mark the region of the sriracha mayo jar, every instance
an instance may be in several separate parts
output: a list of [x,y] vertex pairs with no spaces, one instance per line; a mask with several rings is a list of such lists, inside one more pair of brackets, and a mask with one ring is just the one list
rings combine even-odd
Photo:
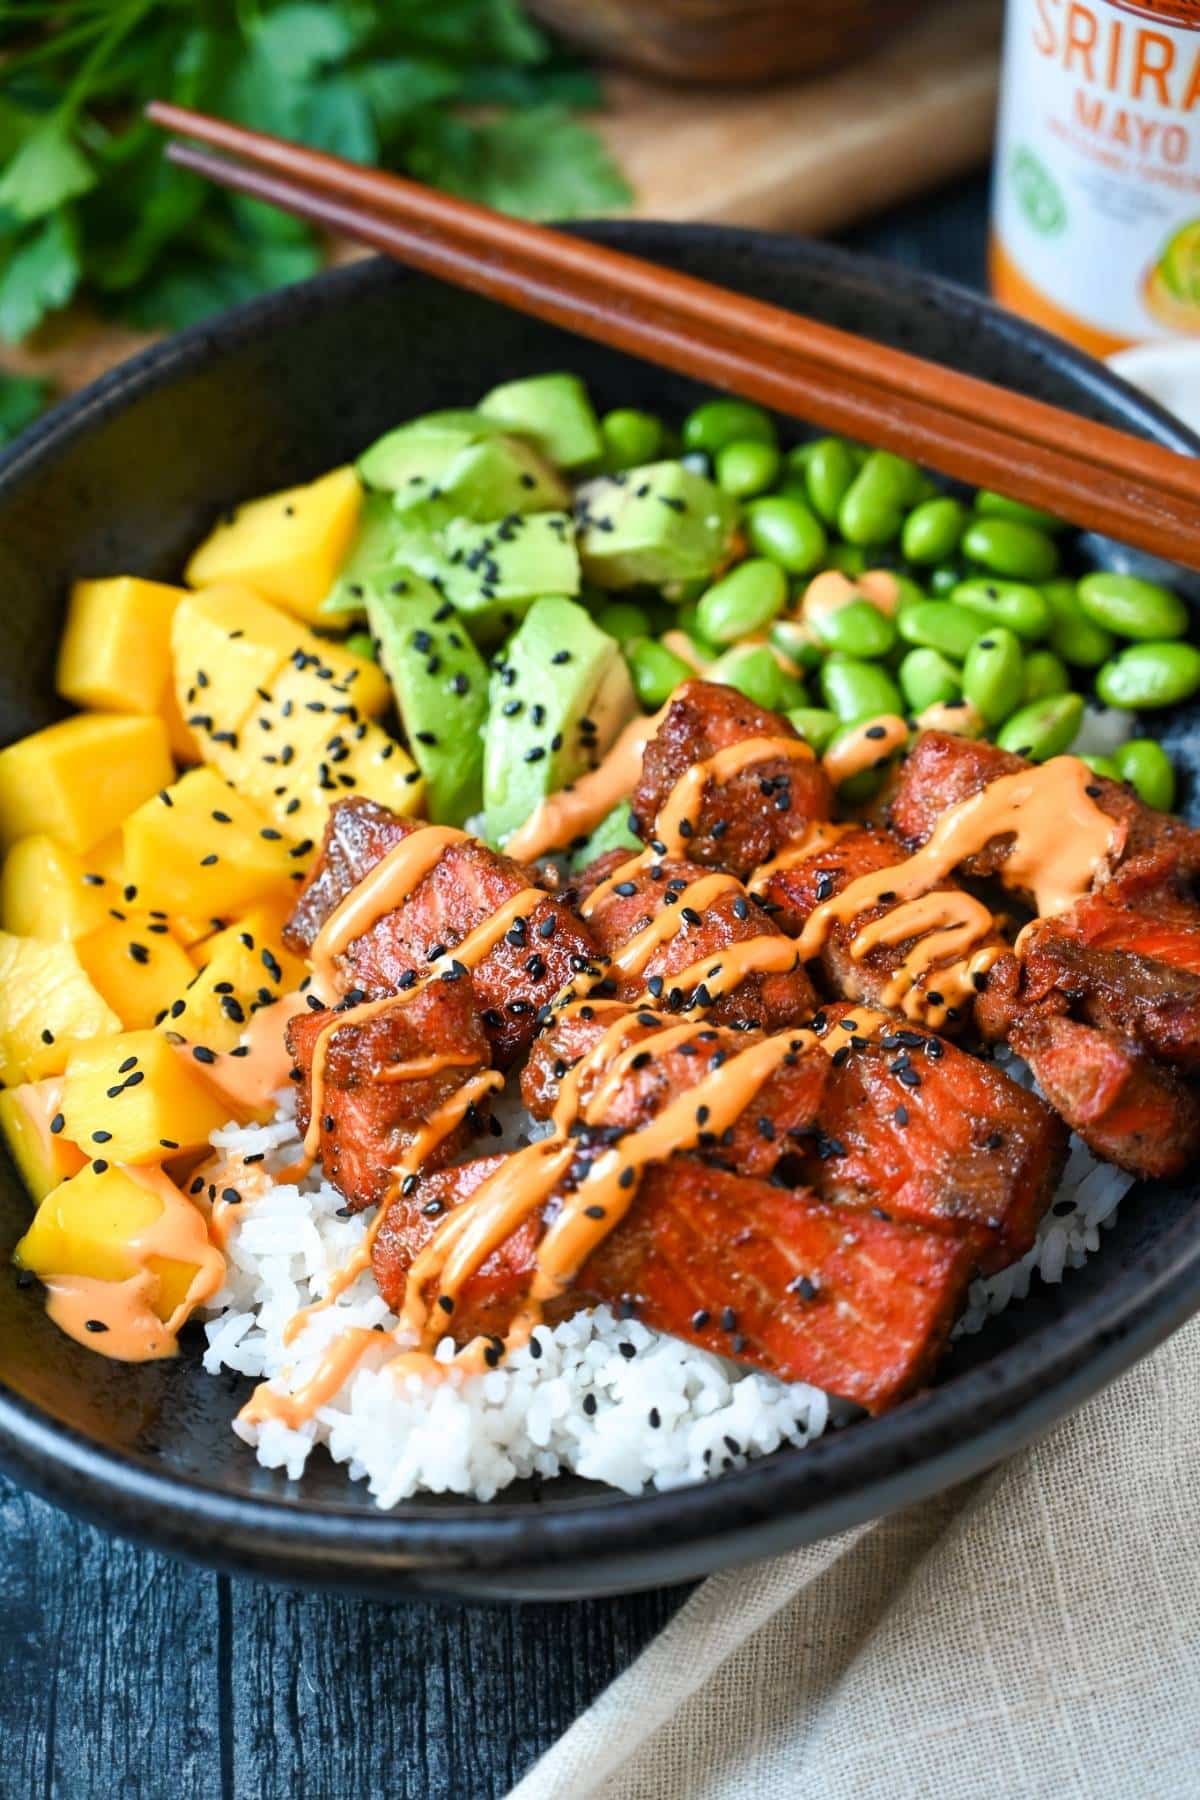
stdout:
[[1101,357],[1141,341],[1200,334],[1200,0],[1008,0],[1002,91],[996,155],[990,264],[992,291],[1001,302]]

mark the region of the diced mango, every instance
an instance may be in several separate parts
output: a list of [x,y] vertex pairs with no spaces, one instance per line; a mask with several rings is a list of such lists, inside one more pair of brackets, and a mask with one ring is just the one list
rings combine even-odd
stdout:
[[56,683],[59,694],[80,706],[129,713],[159,713],[171,673],[170,633],[173,613],[187,590],[129,576],[75,583],[72,589],[58,657]]
[[87,873],[100,875],[118,891],[125,885],[124,858],[123,832],[118,828],[98,843],[90,847],[82,859]]
[[74,940],[102,926],[109,918],[108,906],[120,891],[93,869],[86,870],[80,857],[48,835],[42,833],[19,839],[7,853],[0,876],[0,927],[13,934],[49,940]]
[[[161,1217],[168,1193],[175,1198],[167,1177],[157,1170],[149,1181],[111,1165],[98,1172],[89,1166],[48,1194],[42,1202],[27,1233],[15,1248],[15,1261],[44,1280],[60,1276],[82,1276],[104,1281],[123,1282],[149,1268],[160,1277],[158,1293],[151,1305],[160,1319],[168,1320],[186,1298],[200,1264],[143,1255],[137,1241]],[[203,1218],[196,1211],[198,1255],[205,1243]]]
[[318,636],[246,587],[228,583],[187,597],[177,611],[172,632],[175,694],[184,728],[195,734],[204,758],[228,773],[252,709],[264,704],[281,679],[299,683],[298,700],[357,707],[360,714],[375,716],[390,703],[390,688],[378,665]]
[[282,833],[257,806],[227,784],[213,769],[205,767],[188,771],[179,781],[141,806],[126,821],[124,829],[126,872],[141,902],[192,919],[233,917],[260,899],[285,893],[298,866]]
[[120,1030],[120,1021],[88,979],[72,943],[47,942],[0,932],[0,1080],[7,1086],[63,1073],[72,1050],[84,1041]]
[[167,728],[170,749],[176,763],[185,766],[191,766],[203,761],[203,752],[200,738],[185,723],[175,690],[172,677],[168,680],[159,709]]
[[166,727],[161,717],[84,712],[55,724],[0,750],[0,840],[5,846],[28,834],[47,832],[77,851],[84,851],[110,834],[134,808],[171,781],[174,772],[169,752]]
[[203,969],[221,946],[225,931],[249,934],[253,940],[249,948],[256,950],[267,946],[290,971],[297,970],[296,981],[301,979],[305,971],[303,963],[283,947],[283,932],[294,906],[294,894],[290,892],[283,896],[259,902],[231,921],[223,931],[210,935],[192,948],[191,955],[195,967]]
[[185,579],[196,589],[220,582],[245,582],[306,620],[314,620],[355,532],[363,493],[354,469],[344,466],[310,483],[240,505],[217,527],[191,557]]
[[127,1030],[147,1028],[157,1023],[195,970],[185,948],[172,936],[166,920],[132,909],[121,919],[111,918],[75,943],[79,960],[97,990],[114,1010]]
[[233,925],[206,942],[204,963],[172,1006],[163,1028],[189,1041],[221,1052],[236,1047],[253,1013],[297,987],[307,971],[303,962],[285,949],[279,936],[280,910],[265,905],[252,910]]
[[155,1029],[124,1032],[77,1048],[68,1061],[61,1102],[67,1134],[89,1155],[113,1162],[134,1163],[158,1162],[181,1151],[201,1149],[228,1117],[228,1107],[205,1084],[202,1067]]
[[25,1084],[0,1092],[0,1128],[10,1153],[25,1184],[36,1202],[84,1166],[87,1158],[66,1135],[61,1118],[62,1079],[57,1077]]
[[348,793],[362,794],[407,815],[418,811],[424,794],[420,774],[408,753],[357,707],[338,697],[338,688],[326,683],[313,688],[308,671],[291,667],[273,681],[269,700],[260,702],[251,713],[240,736],[239,750],[223,765],[227,777],[296,837],[320,840],[330,805]]

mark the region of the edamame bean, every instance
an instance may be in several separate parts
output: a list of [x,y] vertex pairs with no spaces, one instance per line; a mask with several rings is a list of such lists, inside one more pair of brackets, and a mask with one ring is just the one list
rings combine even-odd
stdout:
[[822,642],[831,649],[869,660],[887,656],[896,643],[896,627],[893,619],[866,599],[852,599],[845,604],[826,611],[819,611],[813,621],[813,628]]
[[1026,703],[1070,691],[1070,678],[1064,663],[1051,649],[1035,649],[1024,657],[1024,682],[1022,700]]
[[1102,754],[1088,753],[1080,758],[1092,772],[1112,780],[1121,780],[1120,772],[1114,760],[1110,757]]
[[829,547],[826,558],[826,565],[852,577],[865,572],[869,565],[868,551],[859,546],[842,543],[837,543]]
[[963,667],[962,688],[964,696],[975,706],[989,726],[997,726],[1021,705],[1024,691],[1024,661],[1019,640],[1013,632],[1002,626],[994,626],[977,639],[967,654]]
[[1084,704],[1082,697],[1074,692],[1044,698],[1022,707],[1005,721],[996,735],[996,742],[1002,748],[1036,762],[1045,761],[1066,751],[1075,737],[1083,718]]
[[1187,608],[1179,596],[1159,584],[1132,576],[1096,571],[1082,578],[1077,585],[1078,604],[1085,617],[1115,635],[1140,641],[1154,641],[1179,637],[1186,631],[1188,620]]
[[956,554],[967,520],[967,512],[961,502],[950,496],[942,495],[919,504],[905,519],[901,535],[901,546],[904,556],[911,562],[924,565],[940,564]]
[[989,571],[1014,581],[1049,581],[1058,567],[1058,549],[1051,538],[1034,526],[1024,526],[1015,518],[974,518],[963,534],[963,554]]
[[1165,812],[1171,811],[1175,803],[1176,785],[1175,771],[1170,758],[1160,744],[1152,738],[1129,739],[1113,752],[1112,759],[1118,778],[1130,782],[1139,798],[1147,805]]
[[976,518],[967,527],[962,536],[961,548],[964,555],[997,575],[1028,582],[1040,582],[1052,578],[1058,566],[1058,551],[1052,539],[1037,527],[1015,520],[1000,518]]
[[805,670],[815,668],[822,660],[823,652],[808,625],[799,619],[782,618],[776,620],[769,628],[769,640],[776,650],[799,668]]
[[776,441],[776,430],[771,417],[762,409],[746,401],[734,398],[718,398],[702,404],[686,417],[682,429],[683,442],[686,449],[703,451],[714,456],[729,443],[748,440],[774,445]]
[[937,650],[929,647],[917,647],[908,651],[898,667],[898,681],[909,710],[916,715],[930,706],[959,698],[962,692],[960,673],[950,661]]
[[641,607],[631,602],[617,601],[606,604],[595,616],[595,621],[599,629],[616,639],[618,643],[623,645],[638,637],[649,637],[652,633],[652,625],[648,613]]
[[694,672],[686,662],[652,639],[640,638],[626,643],[623,648],[638,699],[647,709],[656,709],[664,704],[676,687],[693,677]]
[[838,523],[842,536],[849,542],[862,545],[886,544],[899,536],[905,512],[917,497],[921,475],[914,464],[887,451],[877,450],[870,453],[843,499],[838,514]]
[[822,698],[842,723],[854,722],[873,716],[889,713],[904,714],[902,696],[892,678],[876,664],[835,652],[821,664],[818,677]]
[[1091,669],[1098,668],[1114,654],[1115,642],[1110,633],[1085,616],[1079,605],[1075,583],[1067,578],[1045,583],[1041,591],[1050,612],[1051,622],[1048,641],[1050,648],[1066,662],[1076,667]]
[[687,634],[704,660],[711,661],[719,654],[719,647],[703,636],[698,620],[698,602],[677,608],[675,624]]
[[927,600],[928,596],[923,587],[910,576],[896,569],[888,569],[884,571],[890,576],[896,590],[897,605],[902,608],[909,605],[923,603]]
[[617,472],[654,461],[660,450],[663,438],[662,422],[651,414],[631,408],[621,408],[608,412],[599,423],[605,447],[605,465],[610,472]]
[[353,654],[368,660],[374,661],[378,660],[374,638],[369,631],[354,631],[346,637],[344,647]]
[[990,490],[978,490],[974,499],[975,511],[982,516],[1003,518],[1032,526],[1040,530],[1053,533],[1065,529],[1065,522],[1052,514]]
[[784,496],[768,496],[750,503],[746,510],[746,532],[750,545],[759,555],[767,557],[793,574],[805,574],[819,566],[825,553],[826,537],[824,529],[810,509],[798,499]]
[[836,525],[841,504],[854,480],[859,466],[846,441],[835,437],[819,439],[811,447],[804,468],[807,497],[813,510],[828,527]]
[[839,728],[839,721],[836,714],[826,709],[800,707],[790,709],[785,716],[818,757],[822,754]]
[[696,623],[702,637],[716,645],[728,645],[762,629],[782,611],[788,596],[787,577],[778,564],[763,558],[754,558],[743,562],[707,590],[696,606]]
[[945,600],[927,600],[902,608],[897,619],[898,632],[902,640],[910,645],[935,649],[952,661],[961,663],[975,640],[986,627],[973,613]]
[[1164,641],[1132,644],[1101,668],[1096,679],[1097,692],[1105,704],[1128,710],[1171,706],[1189,698],[1200,689],[1200,649],[1187,642]]
[[942,598],[947,597],[962,580],[966,579],[967,571],[963,565],[953,562],[948,562],[940,565],[932,570],[926,578],[930,593],[936,597]]
[[1049,630],[1051,618],[1049,606],[1042,594],[1036,587],[1014,581],[998,581],[974,578],[960,583],[953,589],[950,597],[953,603],[965,609],[987,624],[1003,625],[1024,639],[1036,641],[1044,637]]
[[726,492],[738,498],[746,498],[763,493],[773,485],[779,472],[780,454],[774,445],[754,440],[737,440],[726,445],[716,454],[715,467],[717,483]]
[[788,705],[802,704],[805,697],[803,688],[786,676],[767,645],[737,646],[725,653],[709,671],[709,680],[731,686],[755,704],[768,710],[779,710]]

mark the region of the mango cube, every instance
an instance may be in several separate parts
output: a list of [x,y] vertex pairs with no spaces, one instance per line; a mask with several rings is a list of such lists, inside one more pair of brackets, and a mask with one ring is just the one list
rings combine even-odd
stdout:
[[312,482],[245,503],[218,525],[190,559],[184,578],[196,589],[220,582],[244,582],[306,620],[314,620],[354,536],[362,498],[362,489],[354,469],[343,466]]
[[156,1030],[127,1031],[77,1048],[68,1061],[61,1104],[67,1133],[88,1155],[106,1161],[136,1164],[162,1161],[178,1152],[205,1148],[212,1133],[228,1120],[228,1107],[206,1086],[201,1066]]
[[109,917],[100,927],[77,940],[76,951],[83,967],[96,989],[118,1015],[125,1029],[147,1028],[157,1023],[195,971],[186,950],[171,934],[166,920],[144,912],[129,912],[121,919]]
[[307,971],[303,962],[285,949],[281,939],[282,910],[264,904],[207,941],[203,947],[203,964],[171,1007],[163,1027],[189,1041],[221,1052],[235,1048],[253,1014],[297,987]]
[[58,1276],[83,1276],[102,1281],[123,1282],[150,1268],[159,1278],[158,1293],[151,1303],[157,1316],[165,1322],[184,1303],[208,1244],[204,1218],[195,1208],[197,1261],[193,1263],[143,1254],[137,1240],[160,1219],[165,1203],[179,1204],[178,1192],[160,1170],[133,1172],[110,1166],[98,1172],[89,1166],[48,1194],[40,1204],[28,1231],[15,1248],[15,1260],[45,1281]]
[[310,668],[291,665],[272,682],[269,697],[255,705],[240,735],[239,748],[222,764],[223,771],[239,790],[255,800],[294,836],[320,839],[330,804],[348,792],[361,793],[408,814],[418,809],[423,791],[418,770],[409,755],[343,693],[343,683],[316,680]]
[[124,829],[126,873],[141,902],[194,920],[229,918],[262,898],[285,893],[297,864],[283,835],[253,803],[232,788],[210,767],[189,770],[179,781],[141,806],[126,821]]
[[87,869],[76,854],[49,835],[41,833],[19,839],[7,853],[0,876],[0,928],[13,934],[50,940],[74,940],[101,927],[109,918],[108,908],[121,891],[96,871]]
[[56,680],[58,692],[77,706],[131,713],[159,713],[171,674],[170,636],[173,613],[187,590],[129,576],[75,583],[71,591],[65,627],[60,641]]
[[61,1122],[61,1078],[56,1077],[0,1091],[0,1128],[9,1151],[25,1184],[35,1201],[40,1201],[49,1192],[84,1166],[87,1158],[66,1135]]
[[134,808],[171,781],[174,772],[168,747],[166,726],[160,717],[85,712],[57,723],[0,750],[0,843],[6,846],[27,835],[46,831],[80,853],[109,835]]
[[120,1021],[87,977],[72,943],[47,942],[0,932],[0,1080],[6,1087],[63,1073],[72,1052],[81,1043],[120,1030]]

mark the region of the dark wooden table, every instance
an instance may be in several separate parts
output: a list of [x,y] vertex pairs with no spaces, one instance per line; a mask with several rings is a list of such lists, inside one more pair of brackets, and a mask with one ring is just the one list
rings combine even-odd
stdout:
[[[678,1589],[572,1605],[452,1610],[421,1604],[384,1604],[296,1592],[198,1570],[109,1539],[0,1479],[0,1798],[10,1800],[188,1800],[201,1794],[228,1800],[487,1800],[503,1794],[668,1619],[687,1591]],[[982,286],[987,186],[982,177],[892,213],[850,235],[853,246]]]

